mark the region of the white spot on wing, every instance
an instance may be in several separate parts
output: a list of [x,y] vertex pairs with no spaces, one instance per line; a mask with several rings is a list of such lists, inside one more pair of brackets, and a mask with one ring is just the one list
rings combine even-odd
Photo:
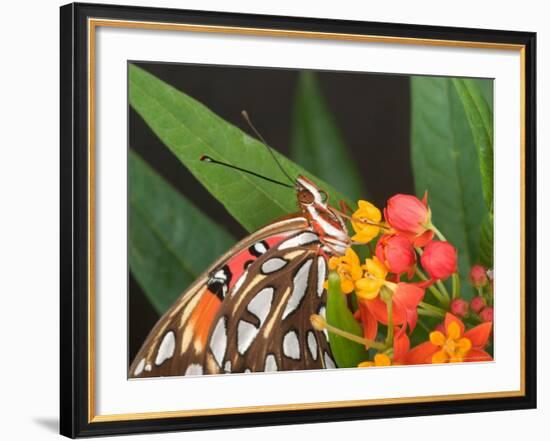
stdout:
[[145,365],[145,358],[142,358],[141,360],[136,367],[134,371],[134,376],[138,376],[143,372]]
[[262,242],[258,242],[253,245],[255,251],[259,254],[263,254],[268,250]]
[[228,279],[227,278],[226,274],[223,269],[219,269],[214,275],[214,278],[219,279],[224,281]]
[[293,283],[293,291],[288,301],[284,311],[282,315],[282,319],[285,319],[291,313],[296,310],[305,294],[307,288],[309,271],[312,263],[312,259],[309,259],[303,264],[297,272],[294,278]]
[[237,332],[237,343],[238,351],[242,356],[252,343],[258,332],[258,329],[252,324],[243,320],[241,320],[238,325]]
[[225,355],[227,344],[227,339],[225,317],[221,317],[218,321],[213,331],[210,343],[210,348],[213,354],[213,355],[219,366],[221,366]]
[[319,297],[321,297],[324,291],[324,282],[326,278],[326,263],[324,258],[320,256],[317,261],[318,265],[317,278],[318,276],[317,285],[317,293]]
[[334,362],[330,356],[326,351],[324,354],[325,369],[335,369],[336,367]]
[[257,293],[255,297],[250,301],[247,307],[248,311],[255,315],[259,319],[261,328],[270,311],[272,303],[274,290],[272,287],[266,287]]
[[298,337],[295,331],[290,331],[284,336],[283,343],[283,352],[286,357],[298,360],[300,359],[300,347]]
[[264,371],[267,372],[273,372],[278,370],[276,360],[274,354],[270,354],[266,357]]
[[226,362],[224,366],[224,371],[227,373],[231,373],[231,361],[229,360],[227,361]]
[[[318,316],[319,315],[326,319],[326,308],[325,306],[321,306],[318,312]],[[327,341],[329,341],[329,336],[328,331],[325,327],[322,332],[323,332]]]
[[298,247],[301,246],[306,245],[310,243],[318,241],[318,237],[315,233],[311,232],[305,232],[293,237],[283,242],[279,245],[278,249],[281,250]]
[[147,364],[145,367],[145,371],[149,372],[152,371],[152,366],[151,364]]
[[267,274],[269,274],[278,271],[284,267],[287,263],[287,261],[283,259],[276,257],[269,259],[263,263],[261,269],[262,273]]
[[175,349],[175,335],[173,331],[169,331],[169,332],[165,334],[161,343],[159,346],[155,362],[157,366],[161,365],[164,361],[172,357],[174,353]]
[[315,359],[316,361],[318,354],[318,346],[316,338],[313,332],[309,331],[307,335],[307,342],[310,353],[314,361]]
[[185,372],[185,375],[202,375],[203,373],[203,369],[201,365],[196,363],[194,363],[189,365]]

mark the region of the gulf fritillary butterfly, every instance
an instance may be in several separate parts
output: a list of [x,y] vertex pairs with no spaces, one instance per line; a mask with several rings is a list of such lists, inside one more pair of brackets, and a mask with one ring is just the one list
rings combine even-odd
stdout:
[[[182,375],[191,375],[335,368],[326,333],[314,330],[310,322],[311,314],[325,315],[326,291],[323,286],[327,276],[327,258],[343,255],[351,243],[343,218],[338,212],[329,206],[327,194],[306,177],[300,175],[293,185],[301,212],[271,223],[242,240],[220,258],[181,295],[153,328],[130,366],[129,377],[136,378]],[[201,159],[235,168],[282,185],[290,186],[234,166],[203,157]]]

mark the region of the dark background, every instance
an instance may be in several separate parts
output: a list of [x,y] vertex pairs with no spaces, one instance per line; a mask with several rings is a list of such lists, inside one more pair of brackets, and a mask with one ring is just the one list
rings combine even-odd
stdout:
[[[371,201],[381,208],[390,195],[397,193],[415,193],[410,163],[410,101],[409,76],[335,72],[317,72],[317,77],[325,97],[350,151],[360,170]],[[260,132],[271,146],[285,154],[289,152],[292,106],[299,70],[189,65],[160,63],[136,63],[154,75],[204,104],[221,117],[250,133],[250,130],[241,117],[241,110],[246,109]],[[129,146],[136,151],[158,172],[204,212],[213,217],[237,238],[243,238],[247,233],[204,188],[154,134],[135,111],[129,108]],[[133,359],[150,330],[159,317],[130,273],[129,294],[129,361]]]

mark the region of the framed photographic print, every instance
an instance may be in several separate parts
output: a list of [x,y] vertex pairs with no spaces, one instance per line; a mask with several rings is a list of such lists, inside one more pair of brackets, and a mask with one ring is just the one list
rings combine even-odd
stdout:
[[234,427],[531,408],[536,406],[535,165],[535,33],[265,16],[72,3],[61,8],[61,434],[72,437],[177,430]]

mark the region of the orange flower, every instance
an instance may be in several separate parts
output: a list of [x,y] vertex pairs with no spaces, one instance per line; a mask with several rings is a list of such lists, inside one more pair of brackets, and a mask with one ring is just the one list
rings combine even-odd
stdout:
[[360,363],[359,363],[358,367],[374,367],[389,366],[393,363],[392,362],[390,358],[387,354],[381,353],[379,353],[374,356],[374,361],[364,361]]
[[419,345],[408,352],[404,358],[405,364],[421,364],[462,362],[489,361],[493,359],[484,349],[488,342],[492,327],[492,322],[483,323],[465,332],[465,325],[460,319],[447,312],[444,322],[444,332],[437,330],[430,333],[430,340]]
[[[360,363],[357,367],[365,367],[398,365],[402,364],[402,360],[404,356],[409,350],[410,346],[410,342],[404,328],[394,327],[393,354],[391,358],[386,353],[380,353],[376,354],[373,361],[365,361]],[[375,338],[372,335],[368,336],[369,332],[365,327],[365,337],[371,339]]]
[[[394,287],[392,297],[392,305],[393,323],[396,325],[403,325],[408,324],[411,331],[415,328],[418,316],[417,309],[419,303],[423,300],[424,294],[424,289],[414,284],[402,282],[398,282]],[[371,337],[364,335],[368,338],[372,338],[372,330],[375,326],[376,322],[380,322],[386,325],[388,324],[387,306],[385,302],[377,296],[372,300],[360,299],[360,302],[368,312],[364,311],[364,325],[370,329],[369,334]]]

